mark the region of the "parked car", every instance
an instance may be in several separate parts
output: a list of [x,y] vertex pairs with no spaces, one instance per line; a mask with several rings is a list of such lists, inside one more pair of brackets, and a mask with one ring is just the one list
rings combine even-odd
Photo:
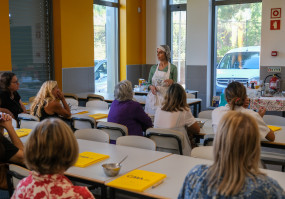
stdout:
[[246,86],[247,82],[254,81],[258,81],[260,74],[260,46],[251,46],[247,47],[236,48],[231,50],[226,53],[217,66],[216,75],[216,91],[217,95],[221,93],[227,86],[229,82],[236,81],[242,83]]
[[98,92],[106,92],[107,90],[107,60],[94,60],[94,73],[95,87],[95,91]]

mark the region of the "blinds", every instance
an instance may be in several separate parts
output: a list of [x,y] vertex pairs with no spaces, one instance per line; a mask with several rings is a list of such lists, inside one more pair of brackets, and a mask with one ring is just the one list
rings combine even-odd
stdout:
[[9,6],[11,46],[12,70],[18,78],[20,85],[19,92],[22,98],[22,101],[28,101],[28,98],[36,95],[43,82],[52,79],[53,75],[51,60],[51,33],[50,35],[51,9],[50,0],[9,0]]

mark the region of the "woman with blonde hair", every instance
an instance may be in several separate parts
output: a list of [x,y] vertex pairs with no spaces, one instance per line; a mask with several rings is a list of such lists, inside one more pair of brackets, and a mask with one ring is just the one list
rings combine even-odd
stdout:
[[64,175],[64,172],[70,167],[74,165],[78,157],[79,150],[77,141],[70,127],[64,122],[56,118],[51,118],[43,121],[37,125],[30,135],[24,150],[24,157],[27,167],[32,171],[29,176],[20,181],[12,197],[13,198],[21,198],[25,199],[42,198],[94,198],[90,191],[85,187],[74,186]]
[[262,141],[266,139],[270,141],[274,141],[275,140],[275,136],[273,131],[267,127],[267,126],[260,115],[264,115],[265,109],[261,110],[262,111],[258,113],[250,109],[245,108],[243,107],[246,102],[247,98],[246,89],[243,84],[242,84],[238,82],[231,82],[227,87],[225,91],[225,97],[228,104],[225,106],[220,107],[215,109],[212,113],[212,124],[214,132],[215,133],[216,133],[218,124],[223,116],[229,111],[232,110],[236,111],[250,114],[256,120],[259,130]]
[[225,114],[219,124],[214,142],[214,162],[211,166],[203,165],[199,165],[192,169],[186,177],[178,198],[261,198],[285,198],[285,193],[276,181],[262,173],[259,169],[258,166],[260,159],[260,138],[257,124],[254,118],[248,114],[234,111],[231,111]]
[[155,114],[154,121],[154,128],[164,128],[177,130],[183,132],[188,136],[185,137],[186,143],[183,152],[184,155],[190,155],[190,150],[191,152],[190,145],[192,148],[196,145],[193,141],[193,135],[200,133],[200,128],[194,117],[191,112],[191,111],[187,103],[186,93],[183,87],[177,83],[173,83],[169,88],[166,93],[162,107],[157,109]]
[[[45,118],[54,117],[58,117],[60,116],[66,118],[70,117],[71,115],[70,109],[65,99],[63,94],[58,87],[58,85],[56,81],[50,81],[52,80],[44,82],[44,83],[38,93],[34,100],[32,105],[31,106],[31,114],[36,116],[40,118],[40,120],[44,120]],[[63,106],[61,105],[60,101],[62,102]]]

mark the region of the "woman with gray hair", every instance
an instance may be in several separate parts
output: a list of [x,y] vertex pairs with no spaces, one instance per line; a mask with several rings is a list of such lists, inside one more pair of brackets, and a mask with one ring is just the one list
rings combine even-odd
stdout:
[[153,125],[151,119],[144,111],[140,103],[137,102],[132,100],[133,99],[133,95],[132,86],[131,82],[127,80],[123,80],[117,84],[115,88],[114,93],[115,100],[112,102],[108,116],[108,122],[112,122],[124,125],[128,127],[128,134],[131,135],[138,135],[143,136],[143,132],[147,129],[152,127]]
[[176,82],[177,82],[177,67],[174,65],[170,63],[170,50],[169,46],[165,45],[160,45],[157,49],[157,56],[159,63],[160,64],[154,65],[151,67],[148,80],[150,93],[149,91],[146,101],[145,112],[152,116],[154,116],[156,109],[161,106],[162,103],[164,99],[164,97],[169,86]]

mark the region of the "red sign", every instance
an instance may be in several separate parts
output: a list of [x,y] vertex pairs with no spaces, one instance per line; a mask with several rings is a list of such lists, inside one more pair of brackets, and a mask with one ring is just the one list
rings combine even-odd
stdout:
[[270,30],[280,30],[280,28],[281,20],[271,20],[270,23]]
[[271,11],[271,18],[281,18],[281,8],[272,8]]

